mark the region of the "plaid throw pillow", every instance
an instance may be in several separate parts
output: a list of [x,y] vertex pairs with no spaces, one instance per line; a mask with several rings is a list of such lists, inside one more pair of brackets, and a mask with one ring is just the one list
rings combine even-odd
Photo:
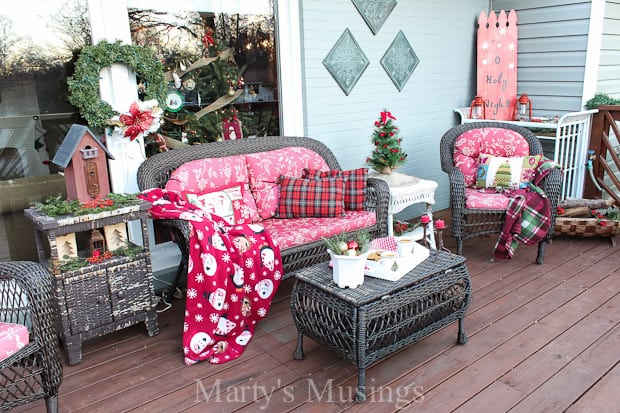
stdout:
[[336,177],[342,175],[345,179],[345,187],[344,202],[345,210],[358,211],[364,210],[365,193],[367,185],[368,168],[360,168],[353,170],[342,171],[340,170],[320,171],[315,169],[305,168],[304,169],[302,177],[309,179],[322,179],[328,177]]
[[296,178],[284,176],[280,176],[280,189],[278,209],[276,213],[277,218],[333,217],[344,215],[344,207],[343,203],[344,195],[344,179],[340,177],[328,178],[320,180]]

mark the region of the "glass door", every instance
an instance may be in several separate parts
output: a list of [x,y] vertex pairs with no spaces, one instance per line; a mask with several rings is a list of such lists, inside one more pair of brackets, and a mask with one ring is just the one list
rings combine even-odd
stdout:
[[165,68],[168,91],[161,133],[167,137],[191,144],[233,139],[280,135],[279,102],[274,6],[272,0],[230,1],[187,1],[177,2],[161,1],[127,0],[128,14],[132,43],[151,48],[162,61]]

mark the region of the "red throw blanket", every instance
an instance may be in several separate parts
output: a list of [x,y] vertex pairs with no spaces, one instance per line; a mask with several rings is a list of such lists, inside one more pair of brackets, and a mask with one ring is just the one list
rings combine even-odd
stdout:
[[257,224],[230,225],[220,217],[204,212],[181,198],[178,193],[159,189],[145,190],[139,197],[153,203],[149,212],[154,219],[182,219],[187,221],[190,227],[190,235],[186,307],[183,329],[183,347],[186,366],[204,360],[218,364],[232,360],[240,356],[253,335],[257,322],[265,317],[283,274],[280,251],[264,228]]

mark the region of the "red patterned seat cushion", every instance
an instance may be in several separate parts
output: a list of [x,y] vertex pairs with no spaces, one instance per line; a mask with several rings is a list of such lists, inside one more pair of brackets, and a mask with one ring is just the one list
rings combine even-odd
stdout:
[[511,198],[505,194],[507,193],[499,193],[494,190],[496,189],[485,189],[465,188],[465,207],[472,209],[506,210],[507,206]]
[[19,324],[0,322],[0,361],[10,356],[22,348],[29,343],[29,333],[26,326]]
[[345,211],[345,215],[341,217],[303,218],[280,219],[274,218],[262,221],[260,224],[264,226],[269,232],[275,242],[279,245],[282,250],[302,245],[311,242],[320,240],[325,237],[334,236],[340,234],[344,231],[347,232],[372,226],[376,223],[376,216],[374,212],[368,211]]
[[365,194],[367,186],[368,168],[360,168],[353,170],[344,170],[346,171],[336,170],[322,171],[314,169],[305,168],[302,177],[310,179],[322,179],[328,177],[342,176],[346,178],[345,185],[344,204],[345,210],[359,211],[364,210]]

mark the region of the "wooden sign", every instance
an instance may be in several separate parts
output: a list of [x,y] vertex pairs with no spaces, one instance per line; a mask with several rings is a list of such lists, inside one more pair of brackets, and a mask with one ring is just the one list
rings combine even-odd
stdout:
[[477,44],[477,95],[482,96],[486,104],[486,119],[505,120],[512,120],[514,108],[517,96],[517,44],[518,33],[517,28],[517,16],[515,10],[511,10],[507,16],[503,9],[497,16],[492,10],[488,17],[485,12],[481,12],[478,21]]

